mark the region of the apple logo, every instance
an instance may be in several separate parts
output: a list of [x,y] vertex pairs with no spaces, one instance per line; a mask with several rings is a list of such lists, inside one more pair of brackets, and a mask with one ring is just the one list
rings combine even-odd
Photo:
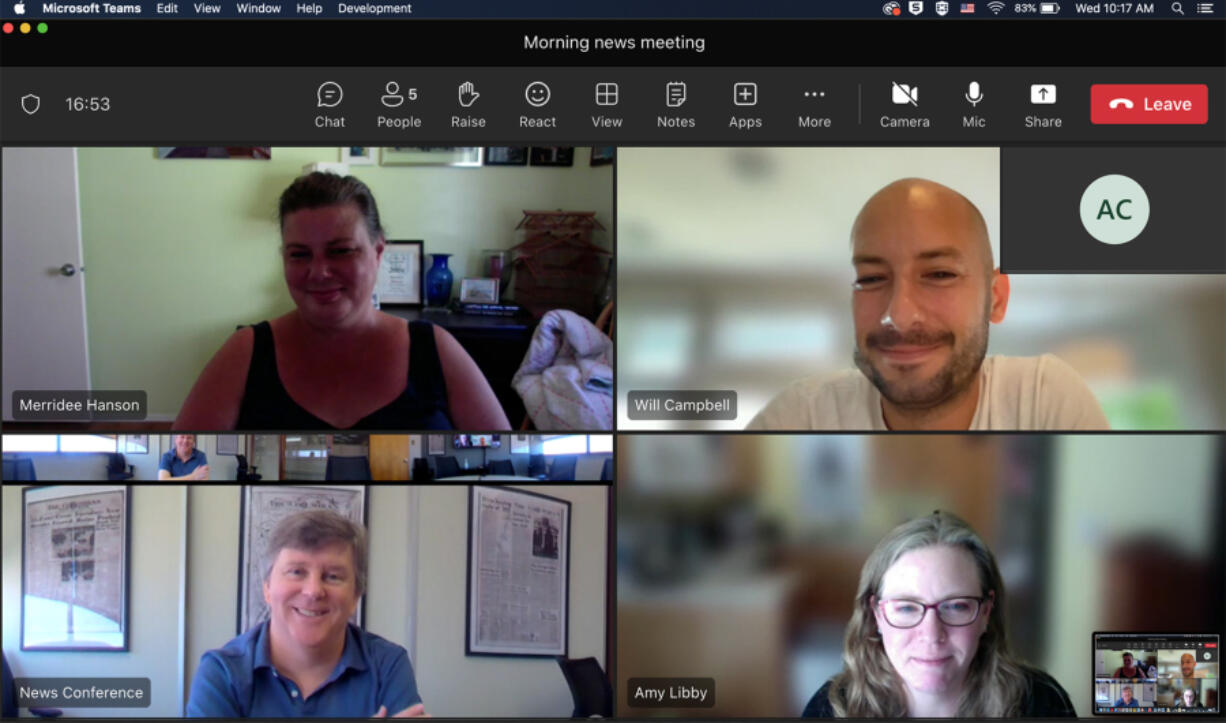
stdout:
[[14,14],[21,15],[25,14],[25,8],[24,3],[15,3],[14,6]]

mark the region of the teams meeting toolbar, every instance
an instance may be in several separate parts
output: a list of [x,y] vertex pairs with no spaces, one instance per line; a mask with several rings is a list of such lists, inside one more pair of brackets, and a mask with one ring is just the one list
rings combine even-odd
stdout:
[[175,137],[210,139],[274,137],[287,141],[328,142],[341,138],[435,141],[453,139],[496,142],[510,138],[556,141],[727,141],[772,142],[997,140],[1221,141],[1223,107],[1221,69],[1208,68],[870,68],[854,69],[796,68],[326,68],[129,68],[121,75],[104,68],[34,68],[12,68],[2,115],[11,142],[73,142],[84,135],[101,142],[145,142],[173,131]]

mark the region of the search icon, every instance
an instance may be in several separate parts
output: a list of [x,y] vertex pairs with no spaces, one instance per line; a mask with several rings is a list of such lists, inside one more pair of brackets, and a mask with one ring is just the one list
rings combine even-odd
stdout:
[[1182,7],[1182,3],[1177,1],[1171,4],[1171,8],[1172,12],[1177,13],[1183,16],[1184,12]]

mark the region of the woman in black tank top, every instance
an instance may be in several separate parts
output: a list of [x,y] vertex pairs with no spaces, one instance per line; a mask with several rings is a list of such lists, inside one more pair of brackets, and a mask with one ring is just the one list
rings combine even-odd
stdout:
[[[314,173],[298,178],[281,196],[279,207],[285,280],[297,309],[277,319],[239,330],[217,353],[201,375],[180,412],[175,429],[309,430],[348,429],[383,430],[471,429],[504,430],[510,426],[490,386],[469,355],[448,333],[425,322],[409,322],[406,349],[403,322],[373,308],[372,296],[385,243],[375,201],[366,185],[352,176]],[[388,373],[407,365],[407,374]]]
[[[427,322],[409,322],[410,344],[409,374],[404,392],[390,403],[372,412],[347,429],[368,430],[389,429],[454,430],[454,425],[448,415],[446,386],[436,349],[433,326]],[[299,405],[287,393],[278,374],[274,343],[270,324],[266,321],[254,326],[255,342],[238,421],[237,428],[257,430],[286,428],[298,430],[317,430],[334,428]]]

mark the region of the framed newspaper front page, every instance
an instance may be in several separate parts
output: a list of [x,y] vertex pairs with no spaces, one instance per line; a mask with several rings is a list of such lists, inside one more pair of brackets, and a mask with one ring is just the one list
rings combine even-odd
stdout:
[[568,655],[570,516],[571,502],[517,489],[472,486],[469,493],[466,655],[537,656],[552,657]]
[[129,650],[130,506],[131,487],[118,485],[36,487],[23,489],[22,587],[21,608],[21,651],[96,651],[123,652]]
[[[364,527],[366,522],[367,487],[363,485],[245,485],[242,489],[239,562],[239,591],[237,629],[239,634],[269,619],[269,610],[263,596],[263,585],[267,563],[267,546],[273,530],[282,519],[302,511],[322,509],[333,511]],[[364,625],[365,595],[350,621],[360,627]]]

